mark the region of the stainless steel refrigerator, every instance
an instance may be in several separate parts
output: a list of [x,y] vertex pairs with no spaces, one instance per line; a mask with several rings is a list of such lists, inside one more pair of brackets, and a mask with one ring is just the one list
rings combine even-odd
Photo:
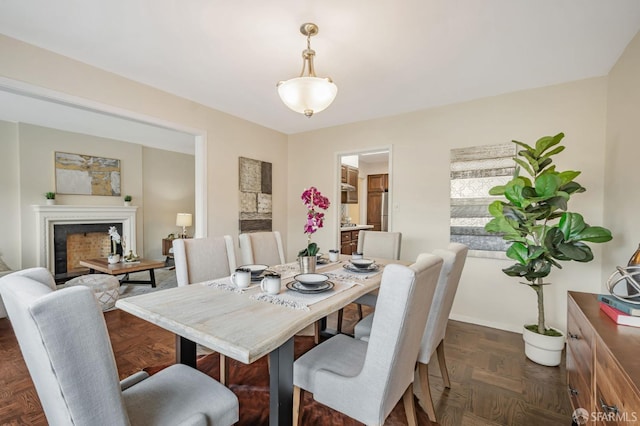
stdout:
[[389,193],[387,192],[383,192],[382,194],[381,205],[381,231],[388,231],[388,215]]

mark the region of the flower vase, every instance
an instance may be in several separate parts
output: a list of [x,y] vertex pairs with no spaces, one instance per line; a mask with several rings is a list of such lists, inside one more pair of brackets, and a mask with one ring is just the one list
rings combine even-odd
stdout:
[[299,256],[298,259],[299,261],[300,273],[315,273],[316,269],[316,263],[317,257],[315,256]]
[[115,264],[120,262],[120,254],[116,254],[118,253],[114,254],[109,254],[108,259],[108,263],[111,264]]

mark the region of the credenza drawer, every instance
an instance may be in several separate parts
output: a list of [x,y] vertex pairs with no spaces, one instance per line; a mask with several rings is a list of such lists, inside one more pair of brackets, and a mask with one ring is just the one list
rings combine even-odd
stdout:
[[567,332],[567,348],[570,349],[574,358],[575,369],[581,372],[584,376],[586,383],[590,384],[593,376],[593,350],[594,330],[590,327],[586,318],[572,299],[569,297],[568,309]]
[[596,364],[595,368],[596,380],[595,403],[599,424],[614,425],[627,425],[640,423],[640,412],[635,412],[640,406],[640,395],[635,385],[631,382],[626,374],[620,367],[607,348],[596,343]]
[[571,350],[568,346],[567,350],[566,357],[567,384],[569,396],[573,409],[582,408],[586,409],[589,413],[593,411],[593,399],[591,383],[591,377],[585,377],[584,372],[578,369],[575,363],[575,357]]

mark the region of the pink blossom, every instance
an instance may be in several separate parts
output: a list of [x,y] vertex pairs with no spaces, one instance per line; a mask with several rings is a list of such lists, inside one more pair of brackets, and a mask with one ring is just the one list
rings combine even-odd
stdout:
[[309,234],[315,233],[318,229],[323,227],[325,214],[317,211],[316,208],[326,210],[330,205],[329,199],[321,194],[315,187],[311,187],[303,191],[301,198],[308,210],[307,213],[307,221],[304,227],[304,233]]

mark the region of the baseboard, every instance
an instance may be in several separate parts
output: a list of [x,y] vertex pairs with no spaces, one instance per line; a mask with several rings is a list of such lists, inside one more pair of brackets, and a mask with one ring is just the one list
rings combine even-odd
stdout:
[[515,326],[511,324],[503,323],[499,322],[487,321],[472,317],[456,314],[451,314],[450,319],[462,322],[478,325],[501,330],[513,332],[520,334],[522,334],[522,325],[518,326]]

